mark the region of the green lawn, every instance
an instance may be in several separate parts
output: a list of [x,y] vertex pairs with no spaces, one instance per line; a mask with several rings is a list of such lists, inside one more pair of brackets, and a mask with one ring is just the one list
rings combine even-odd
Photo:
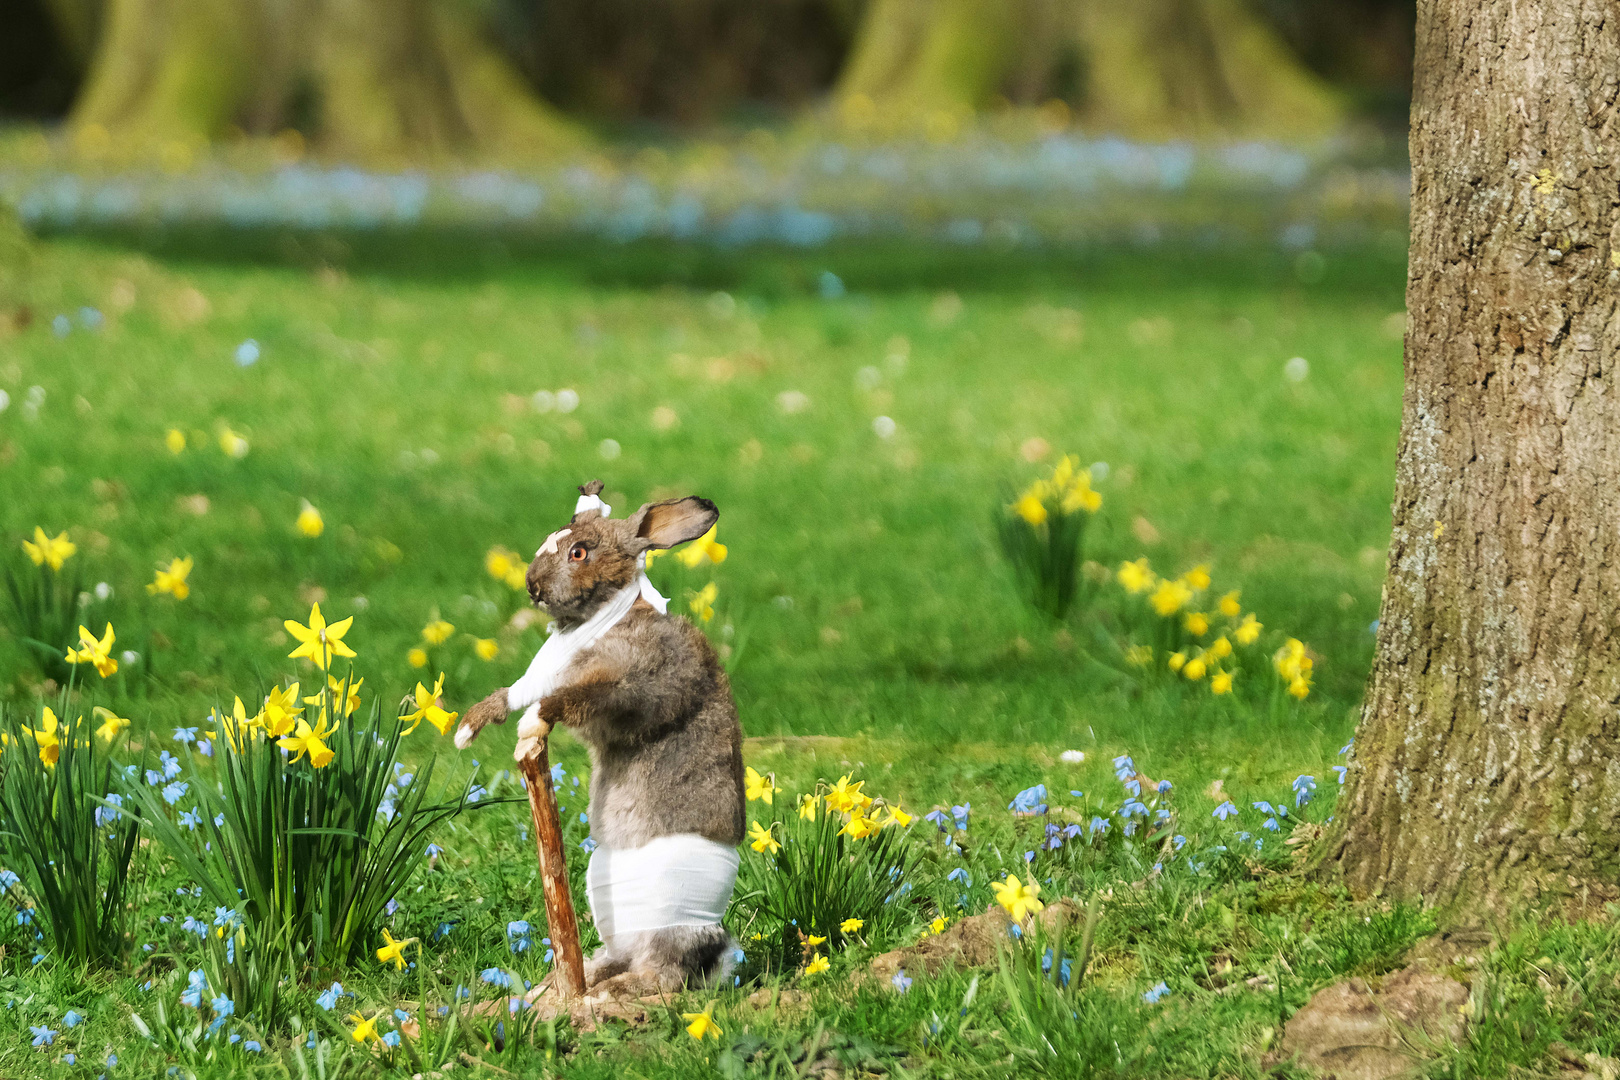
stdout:
[[[793,796],[849,771],[912,811],[913,893],[821,977],[779,971],[749,943],[744,985],[717,995],[725,1038],[696,1045],[670,1013],[643,1030],[527,1029],[446,1036],[460,1075],[767,1075],[817,1045],[908,1075],[1254,1076],[1284,1017],[1335,976],[1388,971],[1430,924],[1412,910],[1360,904],[1284,873],[1291,861],[1251,800],[1285,801],[1307,823],[1326,819],[1367,670],[1381,579],[1401,393],[1401,262],[1379,252],[1330,253],[1307,273],[1278,253],[997,253],[881,248],[799,253],[492,243],[479,239],[242,237],[136,238],[146,248],[55,240],[24,275],[32,323],[0,340],[0,523],[8,565],[32,575],[19,544],[38,525],[79,545],[63,574],[112,587],[82,618],[141,656],[66,705],[106,704],[132,719],[149,755],[235,694],[252,703],[299,668],[281,620],[355,615],[356,671],[385,703],[443,670],[449,707],[460,709],[523,670],[541,634],[512,621],[524,599],[483,570],[493,544],[528,553],[571,512],[574,485],[600,477],[618,514],[660,495],[699,493],[718,502],[725,563],[689,571],[665,557],[652,576],[679,604],[712,578],[719,590],[710,633],[726,650],[754,764]],[[333,1021],[344,1012],[446,1002],[493,964],[538,979],[541,950],[508,954],[504,925],[521,918],[544,930],[525,806],[514,800],[471,810],[440,831],[444,854],[401,894],[391,932],[424,938],[425,974],[364,964],[300,974],[298,1015],[328,1041],[314,1051],[288,1030],[267,1032],[264,1056],[213,1043],[160,1051],[136,1036],[129,1013],[192,1016],[176,1002],[198,946],[161,916],[207,915],[176,864],[143,848],[130,963],[89,972],[36,951],[30,927],[0,926],[0,1073],[95,1076],[111,1051],[121,1074],[413,1075],[423,1063],[356,1052]],[[1061,628],[1022,607],[995,540],[1010,494],[1069,453],[1108,466],[1086,556],[1108,568],[1143,555],[1171,576],[1201,563],[1267,625],[1256,663],[1230,695],[1122,661],[1134,604],[1110,581]],[[1090,981],[1064,1020],[1020,1021],[1044,997],[1017,968],[919,979],[906,995],[848,981],[871,954],[913,942],[931,919],[984,911],[994,878],[1027,862],[1050,897],[1106,894]],[[1609,929],[1533,929],[1492,970],[1498,1010],[1472,1046],[1439,1056],[1447,1075],[1480,1075],[1537,1060],[1551,1039],[1614,1054],[1612,991],[1588,976],[1588,1002],[1543,999],[1526,956],[1571,969],[1615,953]],[[1160,799],[1187,854],[1120,835],[1043,851],[1042,823],[1111,815],[1124,797],[1110,762],[1119,754],[1176,787]],[[459,755],[425,727],[407,746],[418,765],[433,751],[507,798],[511,724]],[[1298,703],[1274,687],[1266,657],[1289,635],[1318,657],[1311,696]],[[11,626],[0,640],[10,706],[33,718],[44,685]],[[187,599],[147,594],[156,563],[194,557]],[[975,806],[959,853],[920,814],[965,801]],[[1013,818],[1003,804],[1034,783],[1048,784],[1053,817]],[[435,616],[457,627],[421,672],[407,658]],[[775,984],[812,990],[810,1006],[754,1007],[745,995]],[[360,996],[328,1015],[311,1002],[334,977]],[[1304,772],[1321,784],[1309,807],[1293,806],[1289,782]],[[539,412],[533,395],[567,389],[578,408]],[[319,538],[297,531],[302,499],[325,520]],[[555,756],[581,770],[581,748],[561,734]],[[572,839],[585,804],[563,785]],[[1243,811],[1231,824],[1210,817],[1228,794]],[[29,1046],[36,1024],[61,1031],[51,1046]],[[226,429],[247,440],[243,457],[221,451]],[[493,663],[476,658],[475,637],[499,643]],[[232,359],[247,338],[260,348],[251,367]],[[60,1020],[70,1006],[90,1019],[69,1031]],[[1161,979],[1169,1008],[1141,999]],[[822,297],[827,271],[848,291]]]

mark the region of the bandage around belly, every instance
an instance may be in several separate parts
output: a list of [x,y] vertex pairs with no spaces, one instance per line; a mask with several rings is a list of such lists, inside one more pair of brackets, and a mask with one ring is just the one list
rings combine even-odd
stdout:
[[678,834],[661,837],[633,850],[598,847],[591,856],[586,875],[587,891],[596,928],[605,942],[616,935],[683,926],[719,925],[729,904],[739,866],[738,849],[694,834]]

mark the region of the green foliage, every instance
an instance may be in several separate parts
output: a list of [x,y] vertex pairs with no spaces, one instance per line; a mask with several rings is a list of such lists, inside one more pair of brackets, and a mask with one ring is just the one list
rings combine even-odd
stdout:
[[76,641],[76,628],[79,615],[78,598],[82,589],[81,565],[75,562],[71,578],[63,579],[63,571],[53,570],[45,565],[35,566],[22,562],[5,568],[5,585],[11,618],[8,628],[42,676],[64,685],[71,679],[71,666],[64,660],[68,645]]
[[[470,777],[458,798],[427,802],[435,761],[431,757],[412,774],[403,774],[399,765],[403,724],[396,718],[384,720],[380,702],[374,702],[362,722],[343,722],[327,740],[334,757],[318,769],[309,756],[290,758],[263,729],[213,714],[218,734],[212,759],[190,755],[188,776],[200,819],[194,832],[182,830],[156,786],[131,780],[126,791],[140,809],[150,833],[219,906],[243,910],[259,947],[277,947],[298,961],[323,966],[352,962],[365,953],[386,906],[426,860],[428,833],[466,807],[473,781]],[[344,679],[338,692],[323,688],[320,712],[326,715],[348,696],[349,682]],[[378,812],[386,804],[392,806],[392,815]]]
[[[129,922],[128,902],[132,897],[133,857],[139,832],[137,822],[114,809],[119,778],[105,742],[82,720],[59,721],[51,709],[42,707],[34,728],[19,710],[0,703],[0,730],[7,738],[0,756],[0,865],[19,875],[21,882],[4,893],[13,906],[40,924],[53,951],[75,964],[113,965],[128,953],[124,932]],[[67,715],[66,696],[56,704]]]

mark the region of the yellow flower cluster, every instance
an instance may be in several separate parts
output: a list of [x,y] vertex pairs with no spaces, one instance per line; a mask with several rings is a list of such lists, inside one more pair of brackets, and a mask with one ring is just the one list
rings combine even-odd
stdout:
[[498,545],[490,548],[486,554],[484,563],[486,571],[491,577],[518,591],[525,591],[527,586],[526,581],[527,565],[516,552]]
[[[673,554],[688,569],[695,569],[706,563],[717,565],[724,562],[728,553],[727,546],[717,541],[717,524],[700,537]],[[656,558],[666,553],[664,549],[653,549],[645,553],[644,566],[650,566]]]
[[60,572],[67,559],[73,556],[77,551],[77,546],[68,539],[66,530],[54,537],[48,537],[41,527],[36,526],[33,541],[23,540],[22,547],[36,566],[47,565],[54,572]]
[[190,556],[182,558],[173,558],[166,568],[159,564],[156,572],[154,581],[145,587],[150,595],[170,594],[177,600],[184,600],[189,596],[190,588],[188,578],[194,564]]
[[115,638],[113,626],[109,621],[106,627],[104,635],[99,639],[82,625],[78,628],[81,647],[77,649],[70,648],[65,655],[65,660],[72,664],[88,663],[93,665],[98,674],[104,679],[117,672],[119,661],[111,656],[111,651]]
[[[845,815],[839,834],[858,840],[873,836],[889,826],[908,827],[914,819],[899,803],[877,800],[863,792],[864,781],[852,781],[851,775],[845,775],[821,794],[811,793],[800,796],[795,806],[799,819],[814,822],[823,804],[827,812]],[[773,805],[774,795],[783,790],[775,785],[775,774],[762,774],[749,766],[745,771],[745,793],[748,800]],[[748,839],[753,850],[762,854],[775,854],[782,846],[775,836],[777,822],[767,826],[756,822],[751,824]]]
[[1079,468],[1078,459],[1071,455],[1065,455],[1048,478],[1038,479],[1022,492],[1009,509],[1032,526],[1039,526],[1045,523],[1054,510],[1065,517],[1082,510],[1095,513],[1102,505],[1101,495],[1091,488],[1091,474],[1089,470]]
[[[1211,611],[1199,610],[1197,602],[1212,586],[1208,566],[1201,564],[1174,579],[1157,577],[1145,556],[1119,565],[1115,579],[1129,594],[1143,596],[1161,619],[1179,619],[1181,631],[1200,644],[1171,652],[1166,658],[1166,668],[1193,682],[1208,679],[1212,695],[1230,694],[1237,671],[1220,666],[1234,655],[1234,646],[1249,647],[1257,641],[1264,626],[1252,612],[1243,612],[1239,590],[1229,591],[1216,600]],[[1273,663],[1295,698],[1303,699],[1309,694],[1311,662],[1302,643],[1291,638],[1288,645],[1278,652]],[[1126,649],[1126,662],[1134,666],[1149,667],[1155,662],[1152,647],[1133,644]],[[1214,632],[1215,636],[1208,644],[1200,643]]]

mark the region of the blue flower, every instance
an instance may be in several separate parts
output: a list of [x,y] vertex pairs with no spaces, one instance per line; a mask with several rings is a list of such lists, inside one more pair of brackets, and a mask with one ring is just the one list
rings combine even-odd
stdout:
[[399,907],[397,902],[397,898],[391,898],[385,908],[385,912],[390,917],[395,914]]
[[15,917],[15,921],[17,925],[30,925],[33,921],[33,908],[25,908],[18,912]]
[[1338,778],[1338,783],[1342,786],[1345,782],[1348,767],[1341,765],[1335,765],[1331,767],[1336,771]]
[[62,1061],[67,1064],[71,1065],[76,1064],[76,1053],[68,1052],[63,1055]]
[[1354,740],[1352,739],[1339,749],[1338,754],[1340,757],[1350,753],[1352,751],[1354,744]]
[[247,1040],[243,1045],[244,1049],[248,1051],[257,1053],[262,1051],[262,1045],[256,1040]]
[[405,1010],[396,1008],[393,1014],[396,1020],[401,1023],[409,1022],[410,1018],[410,1014]]
[[1024,857],[1026,863],[1033,863],[1035,856],[1035,852],[1032,850],[1026,850]]
[[468,792],[466,798],[468,803],[476,803],[489,793],[482,785],[474,785]]
[[1219,820],[1224,821],[1231,817],[1238,815],[1241,811],[1229,800],[1217,806],[1212,812],[1212,816]]
[[1263,823],[1264,828],[1271,831],[1277,831],[1281,828],[1276,817],[1268,817]]
[[1272,804],[1265,800],[1260,800],[1252,803],[1252,807],[1267,814],[1274,814],[1275,810]]
[[20,879],[17,874],[9,870],[0,870],[0,890],[8,890],[20,883]]
[[1083,830],[1081,825],[1077,823],[1072,823],[1063,827],[1061,831],[1065,839],[1074,839],[1080,836]]
[[337,1006],[339,1000],[347,994],[340,982],[334,982],[328,989],[317,996],[317,1004],[325,1011],[330,1011]]
[[196,746],[197,751],[204,756],[210,758],[214,755],[213,746],[211,739],[205,738],[198,740]]
[[1008,809],[1017,813],[1028,814],[1043,814],[1048,812],[1048,806],[1046,802],[1047,790],[1044,784],[1038,784],[1018,793],[1008,805]]
[[162,773],[151,769],[147,769],[144,774],[146,782],[149,786],[156,786],[162,783],[164,779]]
[[385,1033],[381,1036],[381,1041],[390,1047],[396,1047],[400,1044],[401,1038],[400,1033],[396,1030],[392,1030]]
[[244,920],[240,913],[218,905],[215,909],[214,926],[219,927],[233,929],[243,924]]
[[189,975],[187,989],[182,993],[181,998],[182,1003],[194,1008],[200,1008],[203,995],[207,988],[207,980],[205,974],[202,970],[193,970]]
[[579,845],[581,849],[589,853],[594,851],[598,845],[596,841],[590,836],[581,841]]
[[163,779],[171,780],[178,776],[182,770],[181,762],[167,750],[162,750],[160,754],[160,761],[162,765]]
[[550,769],[550,774],[553,781],[558,783],[562,779],[566,771],[561,763],[554,763]]
[[1113,766],[1116,778],[1122,782],[1134,776],[1137,771],[1132,759],[1129,755],[1122,755],[1113,759]]
[[240,367],[250,367],[260,359],[260,347],[256,340],[250,338],[245,340],[238,345],[234,351],[233,357],[236,364]]
[[946,822],[947,811],[937,808],[924,815],[924,819],[937,825],[942,832],[949,832]]
[[1100,833],[1106,833],[1109,827],[1108,821],[1102,817],[1094,815],[1090,820],[1088,824],[1088,838],[1093,837]]
[[499,968],[491,967],[480,972],[481,979],[489,984],[505,988],[509,988],[512,984],[511,975]]
[[435,940],[440,940],[448,936],[451,932],[456,923],[452,922],[442,922],[436,930],[434,936]]
[[1083,791],[1071,789],[1069,793],[1073,798],[1079,798],[1083,797]]
[[1170,820],[1171,814],[1169,810],[1164,808],[1159,808],[1154,813],[1154,822],[1157,824],[1162,824]]
[[173,806],[185,795],[188,787],[187,783],[183,781],[176,781],[165,786],[162,790],[162,796],[168,805]]
[[952,806],[951,813],[959,830],[966,830],[971,812],[971,802]]
[[1141,784],[1136,778],[1124,780],[1123,785],[1128,794],[1133,797],[1138,798],[1141,796]]
[[74,1010],[70,1009],[64,1014],[63,1021],[65,1028],[72,1028],[83,1022],[84,1017]]
[[[98,806],[94,812],[94,820],[97,828],[108,826],[116,822],[120,816],[115,810],[108,807]],[[121,807],[123,800],[121,795],[114,793],[106,795],[106,802],[112,807]]]
[[1309,775],[1299,775],[1293,782],[1292,787],[1296,800],[1296,808],[1309,802],[1317,787],[1316,777]]
[[1180,851],[1187,843],[1187,838],[1183,835],[1178,835],[1172,836],[1172,842],[1176,851]]
[[225,815],[222,813],[217,813],[213,820],[216,827],[221,828],[224,826],[225,820]]
[[210,1003],[215,1013],[215,1017],[210,1026],[210,1031],[217,1031],[235,1011],[234,1002],[228,997],[222,994],[212,999]]
[[954,881],[962,883],[966,887],[971,887],[970,875],[965,867],[959,867],[951,871],[947,876],[947,880]]
[[202,816],[199,809],[193,808],[193,810],[181,812],[178,819],[178,823],[193,832],[201,824]]
[[435,843],[430,843],[426,849],[426,855],[430,858],[434,857],[442,853],[443,849],[441,846]]
[[1143,803],[1135,799],[1127,799],[1118,812],[1121,817],[1129,818],[1135,816],[1148,817],[1148,809]]
[[305,1046],[312,1049],[316,1047],[318,1042],[316,1033],[313,1029],[309,1031]]
[[1170,991],[1165,981],[1161,981],[1148,991],[1141,995],[1145,1003],[1152,1004],[1156,1004]]
[[904,969],[898,969],[891,979],[891,985],[895,987],[899,992],[904,993],[908,992],[913,983],[913,979],[907,976]]
[[114,1053],[109,1053],[106,1062],[107,1067],[116,1067],[118,1060],[117,1055]]
[[531,930],[529,922],[522,920],[508,922],[506,934],[509,951],[515,954],[531,948],[530,932]]
[[172,740],[188,744],[196,741],[198,728],[196,727],[176,727],[173,731]]

